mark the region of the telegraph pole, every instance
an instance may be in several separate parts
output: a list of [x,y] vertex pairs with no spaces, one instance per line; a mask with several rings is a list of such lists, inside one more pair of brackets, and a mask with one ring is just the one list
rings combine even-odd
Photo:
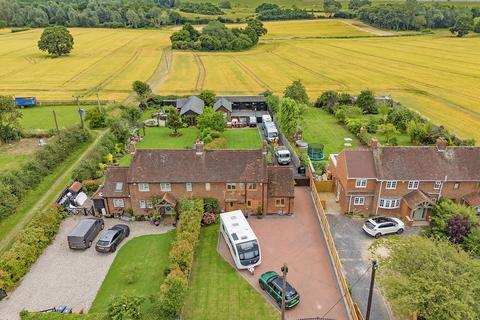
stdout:
[[53,111],[53,115],[56,128],[57,134],[60,138],[60,133],[58,123],[56,113],[54,109]]
[[374,260],[372,262],[372,268],[370,286],[368,299],[367,306],[366,316],[365,320],[369,320],[370,318],[371,306],[373,294],[374,285],[375,279],[376,270],[378,267],[377,262],[378,261]]
[[83,131],[84,128],[83,111],[83,110],[80,109],[80,105],[79,100],[80,96],[73,96],[76,100],[78,111],[80,117],[81,123],[81,127]]
[[283,275],[282,276],[282,293],[281,312],[281,319],[283,320],[287,319],[285,317],[285,309],[286,291],[287,275],[288,271],[288,267],[286,263],[284,263],[281,269]]
[[99,95],[98,91],[96,92],[97,102],[99,110],[101,109],[100,98],[99,100]]

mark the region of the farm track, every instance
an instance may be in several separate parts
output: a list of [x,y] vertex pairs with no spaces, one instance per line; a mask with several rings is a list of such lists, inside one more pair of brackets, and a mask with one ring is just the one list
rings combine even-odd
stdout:
[[[80,72],[75,75],[63,83],[62,86],[68,85],[70,83],[76,80],[86,72],[90,70],[92,68],[98,63],[107,58],[111,58],[111,55],[115,54],[117,52],[127,46],[132,42],[137,40],[141,38],[132,38],[132,39],[114,49],[114,50],[110,51],[103,56],[96,60]],[[112,36],[110,34],[106,36],[101,39],[111,37]]]
[[397,34],[391,32],[379,29],[366,25],[364,26],[355,24],[355,22],[352,22],[344,20],[339,20],[343,23],[358,30],[372,34],[376,36],[392,36]]
[[194,90],[199,91],[203,89],[206,76],[206,69],[204,64],[200,57],[201,56],[196,53],[194,53],[195,62],[197,66],[198,72],[195,86]]
[[261,87],[267,90],[273,91],[272,87],[268,86],[270,85],[264,81],[259,77],[250,69],[236,57],[232,56],[231,55],[231,59],[235,62],[234,63],[238,65],[240,69],[244,71],[251,78]]
[[0,241],[0,252],[2,252],[12,243],[14,239],[23,228],[32,218],[37,211],[48,205],[47,199],[51,196],[54,191],[65,178],[72,173],[73,169],[77,167],[85,158],[89,152],[93,150],[97,145],[98,141],[107,133],[107,129],[98,136],[84,152],[63,174],[59,176],[49,189],[35,204],[25,215],[21,221],[15,225],[15,227],[11,230],[7,236]]
[[348,90],[349,88],[344,82],[340,81],[322,74],[310,68],[296,62],[279,54],[272,51],[266,51],[269,53],[289,63],[297,66],[305,70],[318,77],[323,79],[327,79],[333,82],[338,84],[341,88],[341,90]]

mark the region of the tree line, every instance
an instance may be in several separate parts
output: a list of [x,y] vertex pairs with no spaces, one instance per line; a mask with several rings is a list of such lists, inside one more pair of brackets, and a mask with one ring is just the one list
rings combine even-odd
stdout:
[[290,8],[283,8],[276,4],[270,3],[263,3],[256,8],[255,11],[258,16],[258,19],[263,20],[284,20],[307,19],[311,19],[315,18],[314,14],[304,9],[300,9],[294,5]]
[[261,36],[267,33],[267,29],[264,28],[262,22],[256,19],[248,21],[246,28],[235,28],[229,29],[221,21],[211,21],[199,32],[189,24],[185,24],[182,29],[174,33],[170,37],[173,49],[187,49],[203,51],[245,50],[257,44]]

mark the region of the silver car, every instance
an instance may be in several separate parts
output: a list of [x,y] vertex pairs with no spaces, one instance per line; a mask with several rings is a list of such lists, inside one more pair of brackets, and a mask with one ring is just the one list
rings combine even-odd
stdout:
[[395,234],[393,233],[399,234],[403,233],[405,229],[405,225],[400,219],[392,217],[376,217],[366,220],[363,226],[363,230],[369,235],[378,239],[380,236],[388,234]]

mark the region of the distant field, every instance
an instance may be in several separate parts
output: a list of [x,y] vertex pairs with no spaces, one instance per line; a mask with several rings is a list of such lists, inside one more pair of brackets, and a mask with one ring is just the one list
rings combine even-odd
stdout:
[[[24,130],[29,131],[33,131],[37,129],[43,130],[54,129],[55,125],[53,114],[53,110],[56,112],[58,124],[60,129],[69,127],[80,124],[80,119],[77,106],[37,106],[39,107],[26,108],[21,110],[23,116],[22,117],[20,122]],[[95,106],[81,106],[81,108],[87,111],[93,109]]]
[[137,79],[146,80],[151,76],[159,63],[162,55],[162,49],[168,46],[170,42],[168,38],[170,31],[156,30],[104,29],[75,29],[70,29],[74,37],[74,49],[69,57],[52,58],[37,48],[37,42],[43,30],[37,29],[16,33],[0,33],[0,94],[6,94],[19,96],[26,95],[35,95],[41,100],[71,100],[73,95],[80,95],[92,99],[98,89],[101,99],[120,100],[126,97],[130,92],[132,82]]
[[[316,20],[312,21],[278,22],[267,24],[278,37],[289,37],[291,30],[300,30],[304,24],[310,26],[303,31],[297,31],[305,38],[284,40],[264,40],[255,48],[246,52],[198,53],[174,51],[172,68],[166,81],[160,88],[161,93],[187,94],[205,89],[213,90],[220,94],[252,94],[270,90],[281,94],[287,85],[296,79],[302,79],[313,101],[324,90],[346,91],[354,94],[369,87],[379,95],[390,95],[401,103],[418,111],[436,123],[442,124],[460,136],[480,140],[480,105],[479,101],[480,65],[480,35],[473,35],[460,39],[453,37],[448,32],[439,32],[435,34],[405,37],[374,37],[343,39],[307,39],[313,36],[321,37],[324,30],[332,36],[348,34],[357,35],[360,30],[337,20]],[[328,31],[336,28],[337,33]],[[282,30],[282,26],[291,26]]]

